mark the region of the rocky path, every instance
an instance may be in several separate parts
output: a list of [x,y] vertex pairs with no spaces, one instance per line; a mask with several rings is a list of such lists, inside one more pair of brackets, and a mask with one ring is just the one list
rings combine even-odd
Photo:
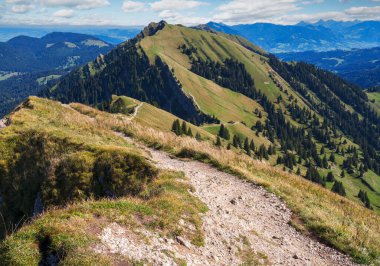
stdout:
[[152,235],[147,235],[153,242],[149,245],[136,243],[132,244],[133,240],[123,228],[114,223],[104,230],[101,237],[104,247],[113,253],[119,253],[134,256],[138,259],[146,259],[156,265],[175,265],[174,261],[169,258],[163,250],[168,250],[177,257],[187,261],[187,265],[239,265],[247,260],[256,265],[354,265],[348,257],[312,239],[301,234],[288,224],[292,212],[275,196],[267,192],[263,188],[256,186],[197,161],[185,161],[171,158],[165,152],[144,148],[151,154],[153,163],[159,168],[179,171],[183,171],[191,184],[195,189],[194,194],[207,204],[209,210],[203,217],[203,227],[205,234],[205,246],[200,248],[184,242],[179,248],[178,241],[163,240]]

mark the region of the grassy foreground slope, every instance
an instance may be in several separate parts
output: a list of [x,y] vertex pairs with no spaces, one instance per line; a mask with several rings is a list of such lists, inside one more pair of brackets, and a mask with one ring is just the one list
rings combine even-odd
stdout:
[[[72,104],[68,107],[52,101],[32,97],[25,106],[10,116],[11,124],[6,128],[0,130],[2,150],[9,146],[10,139],[17,140],[24,129],[31,128],[42,131],[48,126],[45,132],[48,136],[65,138],[69,141],[55,150],[60,154],[67,149],[69,142],[77,143],[76,152],[88,153],[95,161],[98,152],[97,145],[98,141],[112,150],[112,162],[120,153],[139,154],[140,162],[149,168],[149,163],[145,162],[143,153],[135,147],[131,146],[113,132],[118,131],[126,134],[149,145],[161,148],[175,155],[204,161],[222,169],[236,174],[249,181],[263,186],[280,196],[295,213],[294,226],[300,230],[312,233],[334,247],[354,257],[358,262],[379,264],[380,252],[380,217],[357,204],[303,178],[272,167],[267,163],[255,160],[237,151],[215,147],[212,141],[198,141],[193,138],[176,136],[168,129],[160,129],[148,126],[150,116],[145,116],[144,123],[127,115],[106,113],[81,104]],[[110,263],[125,262],[125,258],[113,257],[102,257],[91,252],[91,247],[97,244],[96,234],[104,224],[115,221],[136,228],[143,227],[169,236],[178,233],[178,220],[182,217],[187,217],[197,230],[189,232],[185,231],[195,244],[202,245],[202,235],[199,213],[206,211],[204,205],[191,196],[183,183],[175,181],[182,176],[177,173],[158,173],[152,168],[152,178],[147,180],[143,186],[131,193],[113,200],[105,200],[95,196],[93,201],[81,202],[79,197],[76,204],[68,204],[66,209],[56,210],[50,208],[45,214],[17,232],[7,237],[0,246],[0,259],[8,265],[28,265],[43,261],[50,254],[58,255],[65,264],[106,265]],[[126,173],[125,180],[115,177],[113,185],[130,184],[128,170],[120,169],[117,173]],[[77,180],[78,176],[91,175],[85,167],[79,167],[72,179]],[[70,186],[70,176],[63,175],[65,183],[61,183],[61,192]],[[16,152],[8,149],[3,158],[9,158]],[[183,214],[182,210],[190,211],[193,215]],[[35,181],[29,175],[28,185]],[[101,161],[107,165],[107,161],[104,157]],[[130,98],[126,103],[134,103]],[[70,154],[76,160],[76,155]]]
[[133,120],[124,125],[120,125],[114,115],[102,112],[81,104],[70,104],[73,108],[84,114],[88,114],[102,123],[125,133],[149,145],[163,149],[177,156],[195,159],[210,163],[219,168],[236,174],[249,181],[263,186],[281,197],[294,212],[296,216],[293,222],[294,226],[300,230],[313,233],[323,241],[352,256],[359,262],[379,264],[380,254],[380,216],[352,201],[333,193],[326,189],[299,176],[285,172],[271,166],[266,162],[262,162],[251,158],[236,150],[229,150],[215,147],[213,143],[208,141],[199,142],[192,138],[184,137],[179,137],[170,132],[150,128]]
[[[202,245],[203,241],[200,214],[207,210],[206,206],[190,193],[192,188],[180,180],[185,177],[179,172],[159,171],[146,160],[146,154],[113,131],[113,127],[122,125],[129,122],[129,117],[121,115],[111,115],[114,120],[112,127],[85,113],[81,113],[68,106],[53,101],[32,97],[9,116],[6,128],[0,129],[0,178],[1,212],[3,220],[1,232],[7,236],[0,244],[0,257],[1,265],[43,265],[55,262],[64,265],[108,265],[122,263],[127,264],[134,263],[130,258],[115,256],[110,257],[96,253],[93,247],[100,242],[98,234],[102,228],[114,222],[127,226],[134,230],[144,229],[169,237],[182,235],[197,245]],[[194,226],[191,231],[180,227],[179,219]],[[38,215],[31,221],[32,215]],[[61,210],[56,207],[66,207]]]

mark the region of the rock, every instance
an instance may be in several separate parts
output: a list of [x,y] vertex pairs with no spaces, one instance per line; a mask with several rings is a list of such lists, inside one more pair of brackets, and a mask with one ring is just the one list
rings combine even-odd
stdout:
[[176,240],[179,244],[188,248],[192,247],[191,246],[191,245],[188,241],[183,238],[179,236],[178,237],[177,235]]
[[296,254],[294,254],[293,257],[295,259],[299,259],[298,255]]
[[236,203],[238,202],[234,199],[230,200],[230,203],[234,205],[238,204]]

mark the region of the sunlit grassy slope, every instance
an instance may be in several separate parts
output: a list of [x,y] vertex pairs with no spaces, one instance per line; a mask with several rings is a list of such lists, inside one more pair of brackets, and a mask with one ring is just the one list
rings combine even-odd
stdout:
[[223,148],[218,148],[208,141],[199,142],[194,139],[186,137],[179,137],[168,131],[162,131],[142,125],[136,121],[126,124],[120,125],[113,115],[101,112],[80,104],[72,104],[71,106],[80,112],[90,114],[102,123],[122,131],[136,139],[144,142],[148,145],[159,147],[175,155],[193,158],[207,162],[227,171],[233,172],[250,181],[264,186],[269,190],[280,196],[304,223],[300,225],[296,218],[292,223],[301,230],[309,230],[331,245],[351,255],[357,260],[362,262],[378,264],[380,257],[380,216],[365,208],[361,205],[331,192],[327,189],[306,180],[302,177],[287,173],[271,166],[266,162],[257,161],[234,150],[229,151]]
[[[256,144],[263,144],[270,145],[269,141],[261,136],[257,137],[254,131],[250,130],[259,118],[253,112],[256,108],[263,113],[262,122],[266,121],[267,115],[259,104],[243,95],[221,87],[213,82],[197,75],[190,71],[190,65],[189,58],[177,47],[184,44],[197,48],[197,53],[203,59],[209,59],[220,62],[227,58],[233,58],[244,64],[247,70],[253,77],[256,87],[260,90],[279,108],[286,110],[289,103],[289,97],[293,96],[299,106],[309,108],[314,115],[313,106],[296,92],[269,66],[265,53],[259,54],[243,47],[240,42],[228,35],[219,34],[190,28],[172,25],[167,25],[162,29],[152,36],[146,37],[139,43],[153,62],[155,56],[159,56],[174,70],[174,74],[181,83],[185,92],[191,97],[203,112],[214,115],[224,123],[233,134],[244,136],[254,140]],[[341,180],[346,188],[348,197],[353,200],[359,202],[358,195],[360,189],[367,190],[375,211],[380,211],[380,191],[377,184],[380,180],[370,171],[364,175],[364,180],[373,185],[374,191],[360,180],[348,174]],[[336,167],[332,168],[335,177],[339,177],[341,170],[340,165],[344,160],[337,155],[338,161]],[[218,125],[205,125],[204,129],[213,134],[218,133]],[[270,72],[288,93],[280,90],[269,76]],[[287,113],[286,118],[294,125],[302,126],[295,121]],[[318,104],[319,98],[310,91],[310,95]],[[281,95],[283,100],[276,104],[276,98]],[[271,158],[270,163],[275,164],[277,158]],[[306,174],[306,169],[300,165],[302,173]],[[344,147],[353,144],[349,139]],[[353,110],[351,106],[345,105],[348,110]],[[321,170],[322,174],[326,175],[328,171]],[[376,93],[369,96],[376,98]],[[318,119],[324,120],[317,114]],[[320,144],[316,143],[319,149]],[[332,183],[327,185],[331,187]]]
[[370,101],[372,105],[378,112],[380,115],[380,92],[370,92],[372,93],[367,93],[368,97],[371,101]]
[[[168,112],[158,108],[150,104],[143,102],[137,100],[126,96],[113,96],[113,100],[111,104],[111,110],[116,101],[121,100],[125,105],[125,106],[133,109],[138,107],[137,111],[134,115],[133,119],[137,122],[143,125],[160,130],[167,131],[171,131],[173,122],[178,118],[182,124],[183,120],[179,118]],[[187,124],[192,130],[194,137],[198,133],[205,139],[215,140],[215,135],[211,134],[206,131],[187,122]],[[134,113],[134,110],[131,110],[130,116]]]

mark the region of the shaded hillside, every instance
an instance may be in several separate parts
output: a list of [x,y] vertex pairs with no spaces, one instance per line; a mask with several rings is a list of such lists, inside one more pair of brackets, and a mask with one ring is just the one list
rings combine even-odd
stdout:
[[317,52],[311,51],[299,53],[285,53],[277,54],[278,57],[286,61],[302,61],[310,63],[327,70],[334,72],[338,75],[346,80],[365,88],[374,87],[372,86],[380,85],[380,48],[374,48],[370,49],[356,49],[349,51],[345,51],[341,50],[325,52]]
[[36,38],[25,36],[18,36],[4,43],[0,43],[0,100],[2,104],[0,107],[0,117],[6,114],[31,95],[35,95],[44,88],[51,87],[55,80],[64,75],[76,67],[84,64],[94,59],[101,54],[107,54],[114,46],[93,36],[73,33],[54,32],[46,35],[41,38]]

